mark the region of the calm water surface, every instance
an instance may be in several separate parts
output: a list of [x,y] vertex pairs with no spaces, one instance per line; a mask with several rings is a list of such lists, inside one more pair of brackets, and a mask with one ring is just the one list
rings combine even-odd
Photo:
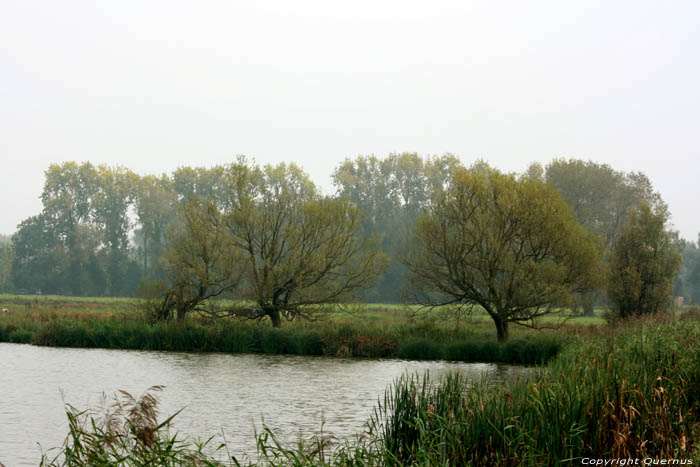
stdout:
[[343,438],[361,432],[377,400],[392,381],[406,371],[422,373],[427,370],[434,376],[449,371],[458,371],[474,379],[485,373],[494,381],[531,375],[535,369],[508,365],[392,360],[362,360],[316,357],[248,354],[217,354],[52,348],[0,343],[0,461],[8,467],[38,464],[42,451],[61,444],[68,429],[62,400],[80,409],[99,406],[103,392],[111,396],[117,389],[124,389],[136,396],[152,385],[163,385],[167,387],[160,395],[160,412],[164,416],[185,408],[174,420],[174,430],[186,435],[206,437],[224,432],[236,455],[254,454],[254,426],[260,427],[262,420],[285,440],[309,436],[319,431],[321,420],[325,418],[324,433]]

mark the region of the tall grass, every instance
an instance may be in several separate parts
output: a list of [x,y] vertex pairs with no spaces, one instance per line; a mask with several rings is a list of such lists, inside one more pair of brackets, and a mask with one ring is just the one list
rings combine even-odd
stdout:
[[80,411],[68,405],[66,413],[69,424],[69,432],[63,445],[43,454],[40,466],[45,467],[124,466],[214,466],[220,464],[202,451],[212,439],[202,442],[178,438],[178,434],[170,434],[170,423],[177,413],[162,421],[158,421],[158,400],[154,393],[163,389],[159,386],[154,386],[137,398],[125,391],[121,391],[114,398],[110,406],[104,408],[102,414],[95,410]]
[[479,382],[467,390],[467,383],[457,375],[451,375],[434,385],[426,378],[406,377],[395,384],[378,407],[371,421],[371,430],[387,465],[572,465],[585,457],[608,458],[631,458],[700,459],[698,448],[700,432],[700,321],[697,315],[674,321],[659,319],[625,323],[588,335],[568,347],[546,367],[537,381],[518,381],[495,389]]
[[542,363],[555,356],[562,346],[565,338],[559,336],[534,334],[516,338],[504,344],[498,344],[493,336],[475,333],[469,328],[450,328],[424,320],[395,326],[357,320],[324,320],[316,322],[289,323],[281,328],[274,328],[266,323],[225,319],[212,320],[190,319],[183,323],[168,322],[148,323],[140,314],[124,312],[99,312],[41,310],[37,311],[13,311],[0,317],[0,342],[28,343],[46,346],[176,351],[318,355],[344,357],[422,359],[516,363]]

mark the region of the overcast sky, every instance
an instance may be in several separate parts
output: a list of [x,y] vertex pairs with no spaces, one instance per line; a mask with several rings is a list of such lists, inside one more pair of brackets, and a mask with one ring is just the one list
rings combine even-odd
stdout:
[[232,161],[235,154],[247,154],[261,162],[296,161],[329,192],[331,172],[345,157],[406,151],[428,154],[456,153],[466,165],[481,157],[504,171],[523,171],[533,160],[546,163],[555,157],[573,157],[604,162],[619,170],[645,172],[670,205],[675,226],[685,238],[697,239],[700,221],[700,1],[467,2],[293,1],[62,1],[0,0],[0,233],[12,233],[21,220],[39,212],[44,170],[53,162],[72,160],[125,166],[141,174],[170,172],[179,166],[208,166]]

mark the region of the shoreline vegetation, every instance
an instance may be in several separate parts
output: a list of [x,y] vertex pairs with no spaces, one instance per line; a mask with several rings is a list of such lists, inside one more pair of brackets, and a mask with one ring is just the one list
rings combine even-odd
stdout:
[[[450,310],[423,312],[393,305],[368,305],[352,312],[338,311],[320,315],[317,321],[295,320],[277,329],[268,323],[244,319],[209,319],[192,316],[182,323],[171,321],[149,323],[145,315],[136,309],[136,302],[124,299],[94,299],[53,296],[6,296],[0,296],[0,304],[11,311],[0,315],[0,342],[21,343],[45,346],[163,351],[282,354],[336,357],[383,358],[524,364],[542,364],[555,357],[569,337],[568,333],[550,331],[539,333],[526,329],[515,331],[512,340],[499,344],[486,315],[474,315],[469,322],[448,316]],[[576,318],[585,325],[603,320],[595,318]],[[581,326],[566,324],[573,329]]]
[[313,466],[445,465],[449,466],[574,465],[585,457],[624,459],[674,459],[686,465],[700,462],[700,311],[693,310],[675,314],[661,314],[629,319],[617,324],[582,328],[540,372],[536,379],[519,379],[493,388],[480,381],[470,383],[453,374],[433,382],[426,376],[406,375],[390,385],[368,423],[367,433],[332,447],[323,436],[288,446],[281,444],[267,426],[257,436],[258,451],[255,460],[234,458],[235,450],[222,441],[216,458],[204,453],[205,442],[179,439],[168,431],[167,422],[158,422],[153,414],[157,399],[152,391],[137,399],[129,395],[106,416],[67,407],[70,431],[65,444],[46,454],[42,466],[106,465],[119,459],[120,465],[226,465]]

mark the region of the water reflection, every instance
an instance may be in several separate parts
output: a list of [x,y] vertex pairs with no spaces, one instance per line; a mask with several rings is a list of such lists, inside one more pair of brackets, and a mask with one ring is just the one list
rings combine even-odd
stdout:
[[175,429],[183,434],[207,437],[223,432],[237,454],[254,452],[254,425],[260,427],[262,419],[285,439],[309,436],[319,430],[322,416],[326,422],[323,432],[340,438],[349,437],[361,431],[377,400],[391,382],[405,371],[422,373],[427,370],[433,376],[450,371],[458,371],[476,380],[485,372],[492,381],[531,375],[534,369],[507,365],[389,360],[361,360],[334,358],[269,355],[245,355],[128,351],[97,349],[64,349],[0,343],[0,461],[8,466],[37,465],[41,455],[37,442],[45,449],[61,444],[67,430],[61,392],[68,403],[79,408],[96,407],[103,393],[111,394],[119,388],[136,395],[152,385],[163,385],[167,388],[161,395],[161,414],[167,415],[186,407],[175,420]]

